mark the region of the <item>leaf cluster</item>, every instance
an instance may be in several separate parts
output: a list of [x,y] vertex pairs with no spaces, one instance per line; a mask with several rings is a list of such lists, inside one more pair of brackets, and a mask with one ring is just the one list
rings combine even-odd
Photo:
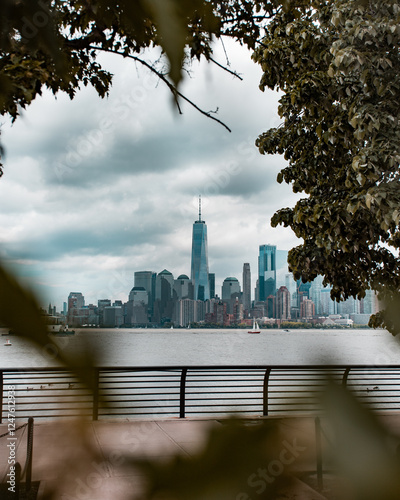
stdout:
[[[123,0],[116,3],[111,0],[5,0],[0,6],[0,114],[9,113],[14,120],[18,115],[18,109],[26,107],[47,86],[54,94],[61,90],[73,98],[81,83],[93,86],[101,97],[107,96],[113,76],[96,61],[98,53],[102,51],[118,54],[123,57],[130,57],[145,65],[171,84],[170,89],[175,90],[182,77],[182,68],[185,60],[204,57],[212,61],[212,37],[231,36],[254,49],[261,36],[261,31],[265,21],[280,8],[280,3],[275,0],[221,0],[195,0],[188,2],[177,0]],[[158,45],[168,59],[168,69],[154,61],[148,64],[143,56],[145,50]]]
[[[305,242],[289,252],[289,266],[297,280],[311,281],[319,274],[324,276],[324,284],[332,284],[332,299],[341,300],[350,296],[362,298],[369,286],[383,294],[400,290],[399,247],[400,193],[398,188],[400,132],[398,125],[398,101],[400,97],[400,83],[397,76],[400,67],[399,30],[400,15],[396,2],[360,2],[338,0],[314,2],[277,14],[269,25],[262,45],[253,54],[263,70],[260,88],[280,89],[283,93],[278,107],[283,124],[260,135],[256,142],[261,154],[283,154],[289,165],[278,174],[278,181],[292,184],[293,191],[307,194],[294,207],[281,209],[272,217],[272,224],[288,226]],[[376,324],[389,326],[382,317]]]

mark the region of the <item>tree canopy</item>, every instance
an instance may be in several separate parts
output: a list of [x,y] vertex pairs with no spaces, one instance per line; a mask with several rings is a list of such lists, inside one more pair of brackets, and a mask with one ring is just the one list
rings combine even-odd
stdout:
[[[307,194],[292,208],[282,208],[273,217],[272,224],[288,226],[305,242],[289,252],[289,265],[296,279],[311,280],[318,275],[324,275],[324,283],[332,285],[332,297],[340,300],[351,296],[362,298],[369,287],[380,292],[383,299],[390,303],[399,298],[400,283],[399,236],[400,205],[399,174],[400,133],[398,104],[400,97],[399,69],[400,9],[396,1],[377,1],[338,0],[332,1],[309,2],[308,6],[277,14],[268,26],[265,38],[253,57],[262,66],[263,72],[260,88],[279,89],[283,94],[280,100],[279,113],[283,121],[281,125],[260,135],[256,143],[262,154],[283,154],[288,163],[278,176],[278,182],[291,183],[294,191]],[[375,326],[382,325],[398,333],[393,316],[381,314],[371,323]]]
[[[260,30],[265,20],[280,10],[280,2],[273,0],[193,0],[189,2],[178,0],[123,0],[117,3],[111,0],[4,0],[0,6],[0,114],[8,113],[15,119],[18,114],[18,108],[27,106],[46,86],[54,93],[64,90],[72,99],[80,85],[92,85],[101,97],[105,96],[110,88],[112,76],[97,60],[99,52],[107,52],[134,59],[156,73],[176,93],[186,59],[203,57],[213,62],[211,42],[213,36],[219,37],[224,35],[236,38],[253,49],[261,35]],[[146,62],[144,50],[160,45],[168,60]]]

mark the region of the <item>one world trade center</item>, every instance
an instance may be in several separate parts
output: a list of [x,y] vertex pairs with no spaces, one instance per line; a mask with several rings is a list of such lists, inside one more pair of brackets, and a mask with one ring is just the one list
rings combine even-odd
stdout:
[[193,223],[192,247],[191,270],[191,279],[194,290],[194,300],[206,300],[210,299],[209,275],[208,262],[207,227],[205,221],[201,221],[201,197],[199,197],[199,219]]

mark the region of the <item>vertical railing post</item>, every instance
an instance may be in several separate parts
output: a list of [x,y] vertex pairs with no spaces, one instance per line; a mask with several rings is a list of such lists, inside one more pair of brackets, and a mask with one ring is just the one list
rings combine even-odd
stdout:
[[321,432],[321,427],[320,418],[316,416],[315,421],[315,425],[316,447],[316,457],[317,479],[318,488],[321,492],[323,488],[323,474],[322,455]]
[[348,378],[351,368],[352,367],[347,367],[349,368],[346,368],[343,376],[342,383],[343,387],[345,387],[347,386],[347,382]]
[[94,368],[93,379],[93,402],[92,419],[95,421],[99,420],[98,419],[99,401],[99,369]]
[[182,368],[180,383],[180,418],[185,418],[185,394],[186,382],[187,368]]
[[14,495],[13,495],[16,500],[19,500],[20,496],[20,492],[21,474],[21,470],[22,470],[21,466],[19,462],[17,462],[15,466],[15,491]]
[[271,371],[271,368],[267,368],[264,375],[263,388],[263,416],[268,416],[268,389],[269,379]]
[[0,423],[2,423],[3,407],[3,394],[4,386],[3,388],[4,382],[4,376],[3,371],[0,371]]
[[30,491],[31,487],[32,472],[33,452],[33,434],[34,426],[33,428],[34,421],[33,417],[29,417],[28,421],[27,444],[27,448],[26,471],[26,491]]

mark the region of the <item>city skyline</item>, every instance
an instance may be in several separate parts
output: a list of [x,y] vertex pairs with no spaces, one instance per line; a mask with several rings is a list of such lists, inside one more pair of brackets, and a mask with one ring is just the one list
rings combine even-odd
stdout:
[[[85,302],[84,295],[80,292],[71,292],[68,297],[68,302],[64,304],[63,317],[58,314],[55,307],[49,305],[48,312],[51,317],[49,321],[67,322],[71,327],[96,326],[109,328],[120,327],[155,327],[166,326],[189,327],[200,323],[211,328],[217,325],[230,327],[251,325],[252,318],[258,318],[261,324],[271,327],[278,327],[285,321],[314,325],[338,326],[350,326],[354,324],[367,325],[371,314],[376,313],[379,307],[377,296],[373,291],[368,290],[365,298],[360,300],[350,298],[338,304],[329,297],[330,287],[323,287],[323,277],[319,276],[311,283],[295,282],[290,274],[285,276],[285,285],[280,285],[263,301],[255,299],[246,309],[246,295],[245,286],[241,287],[238,279],[234,277],[225,277],[219,297],[211,293],[211,299],[199,300],[194,298],[194,285],[187,275],[173,276],[171,272],[165,269],[158,273],[150,271],[136,271],[134,278],[134,286],[131,290],[127,301],[104,299],[100,299],[94,304]],[[243,267],[243,284],[248,280],[249,268],[246,262]],[[259,277],[263,270],[262,258],[260,260]],[[259,296],[260,292],[257,282],[255,297]],[[260,245],[260,255],[264,249]]]
[[[210,277],[214,280],[214,295],[223,299],[223,290],[227,281],[237,281],[244,298],[244,303],[249,306],[254,301],[260,300],[265,301],[268,295],[275,292],[280,286],[287,285],[288,277],[295,283],[287,268],[287,251],[276,248],[276,245],[264,244],[258,246],[257,266],[253,270],[248,262],[242,263],[242,273],[221,277],[219,285],[215,286],[215,272],[210,271],[207,264],[208,260],[207,226],[201,215],[201,196],[200,194],[198,219],[193,224],[191,262],[192,273],[184,271],[177,274],[169,270],[168,266],[159,265],[157,269],[147,270],[134,269],[130,286],[135,287],[143,287],[150,295],[152,276],[170,275],[172,279],[176,280],[183,276],[189,279],[193,286],[195,300],[207,300],[211,298]],[[203,268],[202,284],[205,280],[204,267],[206,270],[208,291],[206,297],[198,296],[195,291],[196,287],[193,277],[193,268],[196,264],[199,269]],[[272,268],[273,276],[273,283],[265,287],[266,293],[262,292],[265,297],[260,297],[260,289],[259,285],[261,269],[266,279],[265,283],[270,282],[271,268],[268,273],[268,265]],[[101,296],[86,302],[93,305],[102,300],[113,301],[124,301],[125,297]],[[198,262],[194,265],[194,254],[199,251],[205,254],[205,261],[200,264],[200,256],[196,255]],[[57,311],[62,311],[64,303],[68,303],[67,298],[59,308],[55,302],[50,300],[49,304],[56,307]],[[70,292],[85,296],[85,292]],[[130,291],[126,290],[125,296],[129,298]],[[41,305],[46,309],[46,304]],[[197,230],[200,226],[201,231]]]
[[[240,292],[243,293],[243,299],[246,305],[250,306],[252,302],[257,301],[256,293],[259,268],[252,270],[249,263],[243,263],[242,275],[227,276],[221,279],[221,284],[214,288],[214,295],[223,300],[223,290],[226,282],[235,281],[239,284]],[[125,295],[128,298],[133,289],[137,287],[143,288],[151,295],[152,279],[156,279],[157,276],[169,276],[174,280],[178,280],[183,277],[192,283],[191,277],[190,279],[187,273],[183,272],[178,275],[170,270],[166,267],[161,266],[160,270],[142,270],[136,269],[133,273],[133,278],[131,284],[132,290],[127,290]],[[287,285],[288,278],[292,279],[294,287],[295,282],[291,274],[286,269],[285,260],[287,256],[287,251],[276,249],[277,260],[280,272],[276,280],[277,287],[276,290],[281,286]],[[103,299],[113,302],[122,299],[111,297],[98,297],[93,300],[85,300],[86,305],[90,304],[94,305]],[[50,306],[56,306],[57,312],[62,311],[63,306],[59,307],[55,303],[50,301]],[[86,297],[85,292],[81,290],[78,292],[68,292],[75,295],[77,293]],[[209,272],[209,279],[216,274],[212,272]],[[246,303],[246,293],[250,298]],[[250,282],[250,286],[246,283],[246,279]],[[69,303],[66,298],[63,303]],[[156,297],[156,290],[154,290],[155,294],[154,300]],[[197,298],[194,300],[203,300]],[[154,287],[158,286],[154,283]]]
[[[248,51],[226,43],[231,67],[242,74],[243,82],[209,64],[193,65],[193,78],[187,78],[181,90],[205,109],[219,109],[218,116],[232,128],[232,134],[186,106],[182,117],[171,109],[171,96],[146,73],[125,61],[110,58],[115,79],[109,99],[102,101],[89,89],[83,89],[72,102],[65,96],[59,95],[56,101],[48,92],[32,104],[12,126],[6,121],[2,127],[2,142],[6,149],[4,176],[0,181],[0,259],[15,270],[20,279],[38,289],[42,305],[51,301],[60,307],[71,290],[82,290],[89,303],[106,296],[124,300],[132,287],[134,271],[140,269],[169,270],[176,276],[190,273],[191,226],[197,211],[198,194],[202,192],[203,208],[207,219],[209,264],[210,272],[215,272],[217,291],[227,276],[241,277],[243,263],[249,262],[253,273],[257,266],[258,245],[269,242],[286,251],[298,243],[290,229],[270,227],[270,218],[277,209],[293,205],[298,198],[289,186],[276,184],[276,175],[286,164],[280,156],[261,156],[254,145],[255,138],[265,130],[280,123],[276,113],[278,94],[273,92],[263,93],[257,89],[261,71],[251,60]],[[214,58],[221,60],[225,57],[222,47],[217,45]]]

